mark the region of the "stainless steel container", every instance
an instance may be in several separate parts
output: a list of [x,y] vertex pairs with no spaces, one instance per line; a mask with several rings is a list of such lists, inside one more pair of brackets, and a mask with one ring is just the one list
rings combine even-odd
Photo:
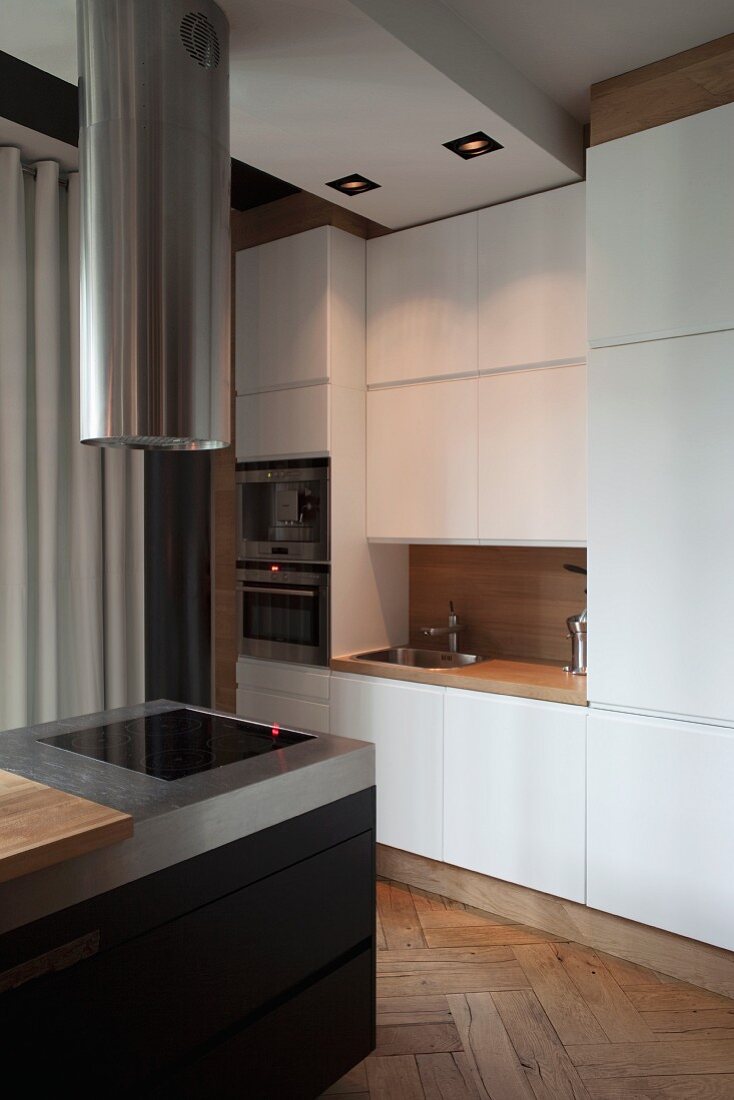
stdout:
[[230,273],[229,202],[229,27],[223,12],[210,0],[77,0],[80,85],[81,299],[81,440],[87,443],[173,449],[204,449],[226,446],[229,441]]
[[568,637],[571,641],[572,650],[571,663],[565,667],[565,671],[578,675],[587,675],[587,614],[585,610],[582,614],[567,618]]

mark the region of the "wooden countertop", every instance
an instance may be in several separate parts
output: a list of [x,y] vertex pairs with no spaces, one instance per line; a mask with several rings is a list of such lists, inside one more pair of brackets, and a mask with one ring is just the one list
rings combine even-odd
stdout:
[[0,882],[5,882],[133,836],[133,818],[126,814],[0,769]]
[[451,670],[432,670],[399,666],[360,660],[350,656],[342,656],[331,660],[331,670],[359,675],[374,676],[403,681],[503,695],[582,706],[587,706],[586,678],[565,673],[561,666],[547,663],[495,659],[479,664]]

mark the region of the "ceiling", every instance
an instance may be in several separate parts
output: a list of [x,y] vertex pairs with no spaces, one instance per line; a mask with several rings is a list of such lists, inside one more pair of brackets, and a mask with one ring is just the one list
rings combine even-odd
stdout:
[[444,4],[463,19],[568,112],[583,123],[589,120],[589,85],[734,32],[734,6],[731,0],[634,0],[462,0],[443,0]]
[[[581,124],[587,117],[588,84],[734,30],[731,0],[597,0],[365,0],[220,0],[231,25],[231,156],[391,227],[411,225],[572,182],[583,173]],[[0,41],[5,51],[73,83],[77,80],[75,0],[1,0]],[[481,128],[505,146],[502,150],[466,163],[442,147],[446,141]],[[357,171],[381,184],[381,188],[350,199],[327,187],[325,182]]]

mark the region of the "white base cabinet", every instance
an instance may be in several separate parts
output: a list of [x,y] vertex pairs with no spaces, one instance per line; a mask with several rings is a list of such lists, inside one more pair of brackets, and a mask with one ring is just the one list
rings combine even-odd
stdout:
[[734,729],[591,711],[588,720],[588,902],[590,906],[731,950],[734,944]]
[[444,749],[444,861],[458,866],[583,903],[585,899],[585,827],[586,709],[453,690],[447,691]]
[[334,674],[331,681],[331,734],[374,743],[376,752],[377,815],[377,842],[437,860],[442,860],[443,738],[443,689],[371,678]]

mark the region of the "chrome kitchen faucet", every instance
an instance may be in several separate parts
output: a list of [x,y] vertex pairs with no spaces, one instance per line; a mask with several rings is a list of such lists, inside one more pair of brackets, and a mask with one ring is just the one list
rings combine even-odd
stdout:
[[430,627],[422,629],[421,633],[425,636],[432,637],[439,637],[448,636],[449,640],[449,652],[458,652],[458,635],[461,629],[454,606],[453,601],[449,601],[450,612],[448,618],[448,625],[441,627]]

